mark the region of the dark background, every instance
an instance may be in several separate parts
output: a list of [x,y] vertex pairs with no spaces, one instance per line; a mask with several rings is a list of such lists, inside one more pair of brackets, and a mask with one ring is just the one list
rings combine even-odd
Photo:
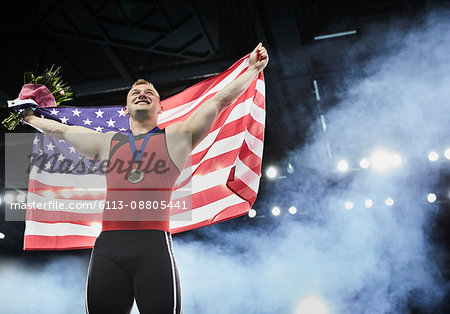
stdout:
[[[450,1],[403,0],[379,1],[372,0],[348,1],[314,0],[252,1],[160,0],[147,1],[129,0],[107,1],[60,1],[8,2],[8,8],[0,13],[0,36],[2,43],[0,105],[6,107],[6,100],[14,99],[21,89],[23,72],[36,69],[40,72],[54,64],[62,66],[63,79],[71,84],[75,96],[73,101],[64,104],[78,106],[123,105],[127,90],[137,78],[144,78],[152,82],[164,99],[206,78],[221,72],[250,51],[261,41],[270,53],[270,64],[265,70],[267,115],[263,166],[276,164],[296,148],[305,144],[308,130],[315,127],[320,128],[319,115],[336,104],[335,94],[342,87],[335,83],[350,73],[354,76],[362,75],[364,66],[380,55],[385,47],[365,44],[352,58],[348,58],[347,50],[377,32],[382,33],[400,21],[405,25],[415,25],[431,11],[450,8]],[[0,241],[0,253],[26,257],[29,253],[21,251],[23,238],[23,222],[5,222],[1,219],[0,229],[7,237]],[[435,237],[446,249],[448,217],[442,214],[435,227]],[[222,229],[236,223],[276,224],[272,219],[250,220],[247,216],[223,224]],[[315,36],[348,31],[357,30],[355,35],[323,40],[314,40]],[[34,262],[51,258],[52,254],[90,254],[86,251],[34,254]],[[313,80],[320,81],[323,98],[320,103],[316,101]],[[271,183],[263,176],[261,183],[261,193],[256,206]],[[448,189],[448,178],[442,176],[442,191]],[[17,132],[30,132],[31,128],[19,127]],[[0,114],[2,119],[8,114],[4,108]],[[448,252],[445,248],[440,254],[447,256]],[[448,202],[441,205],[448,209]],[[2,139],[6,130],[2,128]]]

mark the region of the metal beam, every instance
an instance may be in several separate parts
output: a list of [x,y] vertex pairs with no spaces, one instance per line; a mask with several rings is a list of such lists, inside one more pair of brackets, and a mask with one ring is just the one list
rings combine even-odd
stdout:
[[100,45],[104,51],[117,70],[119,71],[123,79],[126,84],[131,84],[135,81],[135,77],[132,73],[117,54],[111,47],[105,44]]
[[[237,60],[231,59],[225,59],[215,62],[198,64],[194,64],[183,67],[172,68],[156,72],[152,72],[140,75],[143,78],[153,83],[158,89],[158,84],[164,84],[176,81],[209,77],[220,73],[233,64]],[[131,84],[124,84],[123,80],[119,78],[112,78],[77,84],[73,84],[71,87],[76,97],[84,97],[103,94],[118,91],[123,91],[130,88]]]

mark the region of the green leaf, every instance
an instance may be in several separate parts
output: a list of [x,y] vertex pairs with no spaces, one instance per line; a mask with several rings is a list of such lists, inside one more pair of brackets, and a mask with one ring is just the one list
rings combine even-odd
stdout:
[[33,72],[25,72],[24,75],[24,84],[29,84],[33,82]]

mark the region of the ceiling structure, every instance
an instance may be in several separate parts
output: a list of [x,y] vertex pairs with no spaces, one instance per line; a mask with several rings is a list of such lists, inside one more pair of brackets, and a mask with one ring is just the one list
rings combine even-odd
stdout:
[[[37,68],[41,70],[53,64],[61,65],[64,79],[71,84],[76,97],[70,105],[121,105],[132,82],[141,77],[153,82],[164,99],[205,78],[221,72],[254,48],[260,40],[270,52],[270,66],[265,70],[267,83],[267,116],[266,149],[277,152],[302,144],[306,131],[325,108],[318,108],[314,95],[314,80],[325,81],[324,77],[336,75],[357,67],[354,61],[346,62],[345,45],[358,40],[373,23],[381,24],[398,17],[406,18],[413,17],[430,6],[430,1],[385,0],[345,1],[318,0],[250,1],[160,0],[140,1],[136,0],[97,1],[36,1],[25,6],[18,2],[2,14],[0,30],[4,45],[2,61],[3,76],[0,89],[0,100],[15,98],[20,89],[22,72]],[[313,40],[317,35],[356,30],[357,34],[346,38],[330,39],[337,47],[333,52],[334,64],[325,63],[331,57],[325,42]],[[358,62],[367,62],[367,52],[362,51]],[[283,127],[277,126],[276,121],[285,121]],[[278,159],[280,154],[273,153]]]
[[[68,105],[84,106],[97,105],[123,105],[127,90],[136,78],[144,78],[154,83],[162,98],[169,97],[206,78],[222,72],[262,41],[271,56],[269,66],[265,69],[267,116],[265,140],[264,163],[271,163],[283,157],[292,149],[305,143],[307,132],[312,127],[320,128],[320,115],[337,102],[330,96],[317,100],[318,90],[327,90],[327,95],[333,95],[334,83],[347,72],[356,73],[379,52],[377,45],[367,45],[349,60],[347,50],[373,32],[383,32],[383,28],[399,19],[412,20],[438,3],[449,6],[450,1],[394,0],[333,1],[329,0],[248,0],[244,1],[230,0],[211,1],[205,0],[118,0],[114,1],[96,0],[52,0],[54,1],[10,2],[8,10],[2,10],[0,21],[2,44],[0,99],[2,106],[6,106],[6,100],[15,98],[21,87],[23,72],[38,68],[40,72],[53,64],[62,66],[63,79],[71,84],[75,97]],[[321,40],[318,36],[355,31],[348,36]]]

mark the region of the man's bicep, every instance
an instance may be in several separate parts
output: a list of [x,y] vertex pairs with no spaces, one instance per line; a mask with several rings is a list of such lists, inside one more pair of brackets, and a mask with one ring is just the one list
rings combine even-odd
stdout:
[[90,129],[79,126],[70,126],[68,130],[65,135],[65,140],[67,140],[71,146],[73,146],[78,152],[87,157],[93,159],[97,155],[103,160],[109,147],[110,140],[114,132],[101,133]]
[[185,133],[192,133],[192,147],[194,148],[209,132],[213,124],[220,112],[219,108],[219,104],[213,97],[200,106],[184,123],[185,123],[184,127]]

